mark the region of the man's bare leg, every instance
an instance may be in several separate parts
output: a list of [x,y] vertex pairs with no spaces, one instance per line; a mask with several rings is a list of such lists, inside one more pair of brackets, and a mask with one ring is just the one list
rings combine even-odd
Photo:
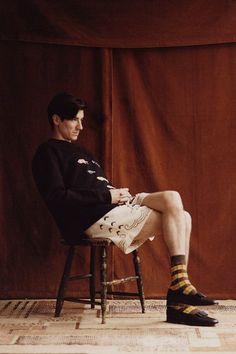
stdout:
[[[214,301],[208,298],[198,299],[198,297],[194,297],[194,295],[198,294],[196,289],[193,287],[188,278],[187,269],[187,265],[189,253],[189,248],[191,228],[191,216],[184,210],[181,198],[178,192],[172,191],[166,191],[164,192],[158,192],[149,194],[142,199],[142,204],[161,214],[161,226],[163,237],[169,251],[171,259],[171,274],[172,280],[169,293],[180,293],[180,298],[183,297],[186,301],[195,302],[199,305],[209,305],[214,303]],[[156,217],[160,225],[160,215],[156,213]],[[190,298],[185,296],[190,295]]]
[[[189,247],[189,242],[188,238],[186,234],[190,234],[191,228],[189,225],[187,227],[187,222],[189,222],[189,218],[183,208],[183,204],[180,196],[177,192],[171,191],[167,191],[165,192],[158,192],[149,194],[143,199],[142,204],[162,214],[162,231],[164,239],[170,254],[170,256],[179,255],[186,255],[186,247]],[[189,251],[187,248],[187,258]]]
[[[142,233],[146,234],[159,236],[163,237],[165,242],[165,239],[163,231],[163,213],[153,210],[148,219],[142,230]],[[185,238],[184,236],[185,250],[186,264],[188,264],[189,254],[190,243],[191,231],[191,217],[189,213],[185,211],[184,210],[185,220]],[[170,241],[171,245],[171,247],[174,251],[172,252],[177,255],[177,248],[175,251],[175,241]],[[142,234],[140,234],[141,239],[142,238]]]
[[207,314],[194,307],[188,305],[208,305],[216,303],[213,300],[198,292],[192,285],[189,280],[186,266],[188,259],[191,228],[191,217],[183,208],[183,204],[180,195],[176,192],[169,191],[165,192],[159,192],[150,194],[144,197],[142,204],[154,210],[149,217],[148,222],[145,228],[156,228],[156,234],[162,234],[170,254],[171,258],[171,275],[172,281],[167,296],[167,320],[171,322],[209,326],[214,326],[218,321],[207,316]]
[[185,249],[186,265],[188,265],[189,256],[190,242],[192,226],[192,222],[191,215],[187,212],[185,211],[185,244]]

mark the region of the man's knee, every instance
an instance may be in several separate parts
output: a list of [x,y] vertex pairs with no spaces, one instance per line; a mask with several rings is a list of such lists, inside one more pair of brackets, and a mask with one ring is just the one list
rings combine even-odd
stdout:
[[180,194],[176,191],[167,191],[163,192],[163,201],[165,209],[170,210],[183,210],[183,205],[182,200]]

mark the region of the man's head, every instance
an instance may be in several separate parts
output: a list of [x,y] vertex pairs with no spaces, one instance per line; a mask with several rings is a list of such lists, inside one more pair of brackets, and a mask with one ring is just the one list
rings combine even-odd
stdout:
[[53,97],[48,106],[48,119],[53,131],[53,137],[60,140],[73,141],[77,140],[79,133],[83,128],[82,124],[82,120],[84,116],[84,110],[86,106],[85,102],[79,98],[71,95],[67,93],[60,93]]

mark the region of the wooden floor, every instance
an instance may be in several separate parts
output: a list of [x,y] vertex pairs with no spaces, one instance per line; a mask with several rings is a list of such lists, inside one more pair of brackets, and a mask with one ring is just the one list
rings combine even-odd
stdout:
[[236,353],[236,301],[229,300],[225,301],[220,301],[219,305],[206,308],[210,315],[217,318],[220,322],[215,328],[203,327],[194,327],[165,323],[165,300],[146,300],[147,310],[145,314],[140,313],[140,303],[135,300],[110,300],[106,325],[101,325],[100,310],[98,306],[94,311],[86,305],[65,303],[62,314],[60,318],[54,318],[55,301],[51,300],[5,300],[0,302],[0,352],[5,354],[14,353],[66,353],[101,353],[105,354],[122,353],[171,353],[175,352],[184,353]]

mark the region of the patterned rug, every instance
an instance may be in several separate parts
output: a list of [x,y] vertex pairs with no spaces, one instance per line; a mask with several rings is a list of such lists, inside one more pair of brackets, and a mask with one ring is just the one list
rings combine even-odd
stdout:
[[65,302],[60,318],[54,318],[55,300],[5,300],[0,302],[0,353],[97,353],[101,352],[110,354],[117,353],[153,353],[170,352],[227,353],[236,353],[236,301],[221,301],[219,305],[206,308],[210,316],[216,317],[220,322],[215,328],[193,327],[181,325],[170,324],[165,321],[165,300],[146,300],[146,313],[142,315],[139,300],[108,300],[107,324],[101,325],[100,308],[92,309],[87,305]]

